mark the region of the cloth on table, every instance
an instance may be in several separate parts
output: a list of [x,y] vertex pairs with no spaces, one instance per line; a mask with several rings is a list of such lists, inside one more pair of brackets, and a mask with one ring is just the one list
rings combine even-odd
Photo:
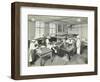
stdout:
[[44,47],[40,47],[42,48],[37,49],[37,53],[40,57],[49,56],[47,55],[52,55],[52,53],[51,49]]

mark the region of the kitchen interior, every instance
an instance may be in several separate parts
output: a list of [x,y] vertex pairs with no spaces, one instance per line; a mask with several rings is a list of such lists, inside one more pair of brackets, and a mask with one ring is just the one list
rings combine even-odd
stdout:
[[[56,43],[60,40],[64,39],[65,38],[76,38],[77,34],[79,36],[81,43],[81,52],[80,50],[81,54],[79,55],[73,55],[70,60],[70,62],[66,57],[67,62],[62,58],[58,56],[55,56],[52,63],[51,62],[50,58],[46,59],[46,61],[42,61],[46,58],[42,59],[42,56],[38,58],[35,62],[35,64],[30,64],[29,62],[29,66],[40,66],[41,62],[45,62],[45,66],[54,65],[65,65],[82,64],[87,64],[88,62],[88,55],[87,57],[88,49],[88,18],[86,17],[82,17],[66,16],[56,16],[40,15],[28,15],[28,48],[30,51],[30,43],[33,39],[34,40],[42,39],[42,37],[46,37],[47,39],[48,35],[50,37],[55,37],[57,39],[56,42]],[[46,51],[44,50],[43,50],[44,52]],[[29,56],[30,52],[28,55]]]

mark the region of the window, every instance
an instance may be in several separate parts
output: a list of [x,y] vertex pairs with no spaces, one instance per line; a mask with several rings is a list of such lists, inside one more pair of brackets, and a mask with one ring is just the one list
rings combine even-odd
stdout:
[[44,32],[45,23],[41,21],[36,21],[35,24],[35,29],[36,27],[35,34],[35,38],[38,38],[43,36]]
[[50,34],[55,34],[56,32],[56,24],[55,23],[51,23],[49,24],[49,28],[50,32],[49,30]]

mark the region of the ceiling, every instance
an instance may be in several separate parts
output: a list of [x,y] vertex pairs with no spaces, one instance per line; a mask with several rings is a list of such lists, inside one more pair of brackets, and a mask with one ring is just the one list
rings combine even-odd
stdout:
[[35,21],[41,21],[51,23],[49,22],[58,23],[71,24],[87,24],[88,22],[88,18],[86,17],[79,17],[65,16],[54,16],[40,15],[28,15],[28,20],[32,22]]

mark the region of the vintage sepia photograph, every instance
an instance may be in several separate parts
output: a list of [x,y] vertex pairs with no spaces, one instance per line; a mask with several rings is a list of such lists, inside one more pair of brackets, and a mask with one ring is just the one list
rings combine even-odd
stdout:
[[28,49],[28,66],[45,66],[62,65],[71,65],[84,64],[88,64],[88,17],[83,17],[65,16],[58,16],[40,15],[28,15]]

